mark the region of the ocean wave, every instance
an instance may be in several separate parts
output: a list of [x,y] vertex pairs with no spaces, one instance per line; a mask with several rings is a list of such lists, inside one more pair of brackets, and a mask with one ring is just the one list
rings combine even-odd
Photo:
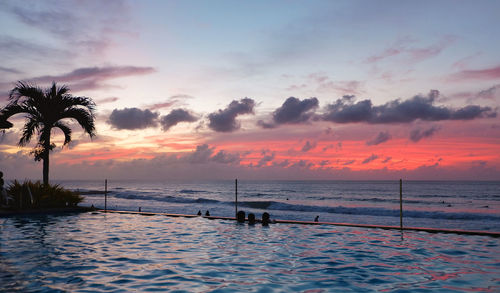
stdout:
[[[339,214],[361,215],[378,216],[399,217],[399,209],[376,208],[368,207],[348,207],[340,206],[330,207],[306,205],[291,204],[279,202],[266,202],[267,208],[269,210],[276,210],[300,212],[317,212]],[[486,214],[449,212],[439,211],[427,211],[403,210],[404,217],[417,218],[439,219],[460,220],[483,220],[500,221],[500,216]]]
[[[96,190],[78,189],[77,189],[72,190],[82,195],[100,195],[105,193],[105,191],[103,190]],[[111,191],[107,191],[108,194],[113,192]]]
[[202,198],[187,198],[175,196],[161,196],[157,194],[145,195],[147,194],[124,193],[119,193],[112,195],[116,198],[128,199],[135,200],[139,200],[156,201],[163,202],[182,203],[186,204],[197,203],[210,203],[215,204],[220,202],[212,199]]
[[196,190],[186,189],[182,189],[184,190],[180,190],[179,193],[190,194],[200,193],[204,193],[207,191],[201,190]]
[[[261,200],[247,201],[243,200],[238,202],[238,206],[253,209],[274,211],[306,212],[323,213],[368,216],[391,217],[399,217],[399,209],[395,209],[380,207],[346,207],[341,205],[337,206],[325,206],[301,204],[269,200]],[[163,195],[156,193],[140,193],[130,191],[126,192],[117,192],[111,195],[112,197],[130,200],[136,200],[155,201],[168,203],[187,204],[185,205],[194,204],[229,205],[234,205],[234,201],[227,201],[211,199],[203,197],[192,198],[179,196]],[[429,211],[403,210],[404,217],[415,218],[437,219],[460,220],[479,220],[500,221],[500,216],[490,214],[437,211]],[[388,199],[380,201],[395,202],[398,200]],[[376,201],[381,199],[369,198],[366,201]],[[440,202],[436,202],[434,206],[439,206]],[[428,202],[418,202],[422,203],[428,204]]]

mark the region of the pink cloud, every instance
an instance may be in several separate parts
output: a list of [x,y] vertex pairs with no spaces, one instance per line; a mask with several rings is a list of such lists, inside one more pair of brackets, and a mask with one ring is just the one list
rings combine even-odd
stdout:
[[[56,75],[49,75],[27,78],[26,80],[36,83],[43,84],[48,84],[54,81],[61,83],[68,83],[72,91],[78,91],[113,87],[115,87],[104,83],[104,81],[112,79],[131,76],[144,75],[154,73],[156,70],[152,67],[122,66],[108,66],[100,67],[94,66],[96,67],[89,67],[79,68],[67,73]],[[4,84],[0,84],[1,89]]]
[[381,60],[385,59],[389,57],[395,56],[400,54],[404,51],[402,49],[392,48],[386,48],[382,53],[368,57],[365,61],[367,63],[375,63]]
[[109,98],[97,99],[94,101],[98,104],[102,104],[111,103],[118,101],[120,99],[117,97],[107,97]]
[[385,59],[399,55],[403,55],[411,61],[416,62],[422,61],[433,57],[441,53],[445,49],[451,45],[457,38],[450,36],[446,36],[448,37],[444,37],[436,43],[426,47],[416,48],[410,48],[409,45],[412,40],[401,40],[396,42],[395,44],[381,52],[381,53],[370,56],[365,60],[365,63],[376,63]]
[[464,70],[454,74],[451,76],[451,80],[455,81],[470,80],[500,79],[500,65],[498,65],[498,66],[490,68],[475,70]]
[[151,104],[146,106],[150,111],[159,110],[165,108],[169,108],[173,106],[185,106],[186,104],[185,100],[190,99],[194,98],[193,97],[188,95],[175,95],[168,98],[167,98],[165,102]]
[[456,69],[460,69],[462,70],[467,67],[471,60],[483,54],[480,52],[476,52],[475,54],[467,56],[461,59],[460,59],[453,64],[452,67]]
[[334,91],[338,92],[342,94],[359,94],[363,92],[362,88],[364,82],[355,80],[339,81],[333,81],[327,76],[320,73],[313,73],[308,76],[309,80],[317,84],[317,91]]

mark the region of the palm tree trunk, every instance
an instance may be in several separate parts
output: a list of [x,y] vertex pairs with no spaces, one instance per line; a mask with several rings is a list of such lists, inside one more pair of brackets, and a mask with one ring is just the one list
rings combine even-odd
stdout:
[[50,143],[50,129],[48,132],[49,134],[47,135],[46,136],[44,146],[43,165],[43,183],[46,187],[49,183],[49,163]]

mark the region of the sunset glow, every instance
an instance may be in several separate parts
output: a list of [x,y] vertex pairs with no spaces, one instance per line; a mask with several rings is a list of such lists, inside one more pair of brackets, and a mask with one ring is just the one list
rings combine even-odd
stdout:
[[[44,87],[54,82],[68,85],[73,95],[91,97],[97,104],[97,135],[92,141],[73,123],[73,142],[62,150],[63,135],[60,131],[53,130],[53,141],[57,146],[51,156],[51,176],[55,179],[96,179],[107,178],[130,179],[303,179],[447,179],[498,180],[500,176],[500,42],[495,29],[500,23],[500,5],[497,1],[463,2],[445,1],[412,3],[395,1],[253,1],[249,2],[215,1],[198,2],[186,1],[66,1],[54,6],[46,2],[3,1],[0,5],[0,108],[7,105],[9,92],[18,80],[30,81]],[[7,178],[41,178],[41,163],[34,162],[29,153],[34,144],[21,148],[17,146],[24,122],[22,114],[8,119],[15,125],[0,135],[0,168]]]

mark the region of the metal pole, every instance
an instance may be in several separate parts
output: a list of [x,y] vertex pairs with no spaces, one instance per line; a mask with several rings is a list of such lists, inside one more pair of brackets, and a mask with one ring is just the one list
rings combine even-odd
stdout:
[[237,216],[238,210],[238,191],[237,186],[238,182],[236,178],[235,180],[235,217]]
[[104,191],[105,197],[105,211],[107,211],[107,179],[105,179],[105,193]]
[[402,179],[400,179],[400,228],[402,231],[403,227],[403,216],[402,199]]

